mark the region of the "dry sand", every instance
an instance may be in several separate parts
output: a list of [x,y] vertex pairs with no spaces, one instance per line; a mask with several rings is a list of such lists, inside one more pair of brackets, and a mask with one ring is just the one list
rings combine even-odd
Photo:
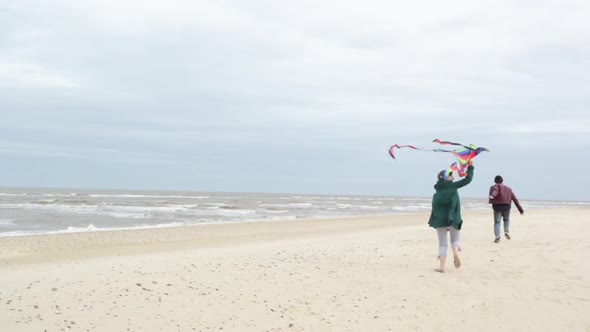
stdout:
[[464,212],[462,267],[457,271],[449,260],[446,274],[435,273],[437,247],[435,231],[426,225],[427,214],[210,225],[153,230],[105,232],[0,238],[0,331],[359,331],[590,331],[590,283],[589,270],[590,236],[589,209],[529,210],[523,217],[513,211],[511,230],[512,239],[493,244],[492,211]]

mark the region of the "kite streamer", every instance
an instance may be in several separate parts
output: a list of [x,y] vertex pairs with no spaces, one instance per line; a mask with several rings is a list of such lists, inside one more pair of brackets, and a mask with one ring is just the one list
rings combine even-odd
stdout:
[[483,147],[477,147],[473,145],[465,145],[458,143],[446,141],[441,141],[439,138],[432,141],[442,145],[449,145],[460,146],[460,148],[453,150],[448,150],[439,148],[433,149],[426,149],[418,148],[412,145],[403,145],[395,144],[389,148],[389,153],[392,158],[395,159],[394,150],[396,148],[411,148],[415,150],[441,152],[445,152],[453,154],[457,160],[448,167],[445,173],[445,177],[452,172],[456,172],[460,177],[464,177],[467,173],[467,162],[472,159],[480,153],[484,151],[488,152],[489,150]]

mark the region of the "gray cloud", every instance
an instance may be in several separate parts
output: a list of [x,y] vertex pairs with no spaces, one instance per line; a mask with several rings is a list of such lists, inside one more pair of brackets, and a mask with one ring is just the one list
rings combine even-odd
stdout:
[[[0,154],[6,161],[0,171],[16,174],[5,185],[86,186],[204,190],[430,195],[434,173],[452,161],[437,155],[404,153],[399,161],[390,160],[386,151],[390,144],[401,143],[429,146],[434,137],[486,146],[493,151],[477,159],[479,181],[465,191],[467,195],[484,197],[488,178],[500,172],[515,180],[522,193],[530,198],[587,199],[584,180],[564,184],[555,178],[539,183],[547,167],[566,155],[567,174],[581,173],[589,160],[581,151],[588,148],[590,44],[588,16],[590,7],[585,1],[472,3],[468,1],[396,3],[385,1],[354,2],[350,1],[302,1],[295,3],[264,1],[171,1],[58,1],[50,3],[30,0],[0,5]],[[80,166],[93,174],[92,180],[70,175]],[[39,164],[49,165],[51,176],[37,170]]]

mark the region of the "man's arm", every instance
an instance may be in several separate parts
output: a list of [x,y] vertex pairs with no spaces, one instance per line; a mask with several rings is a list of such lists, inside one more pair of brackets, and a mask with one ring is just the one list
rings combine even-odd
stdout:
[[517,198],[513,192],[512,191],[511,199],[515,204],[520,213],[520,214],[524,214],[524,210],[523,209],[519,203],[518,199]]
[[500,185],[496,184],[490,187],[489,197],[492,201],[493,200],[498,196],[499,192],[499,186]]

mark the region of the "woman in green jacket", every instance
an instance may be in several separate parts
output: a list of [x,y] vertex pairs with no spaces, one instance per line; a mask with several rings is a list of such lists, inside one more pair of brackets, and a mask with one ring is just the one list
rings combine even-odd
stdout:
[[454,178],[452,172],[447,174],[446,169],[438,173],[438,180],[434,187],[436,191],[433,196],[432,205],[432,210],[428,224],[432,227],[436,229],[438,235],[439,247],[438,259],[440,260],[440,266],[436,271],[444,274],[448,244],[447,231],[450,235],[454,258],[454,266],[458,269],[461,265],[459,256],[460,246],[459,240],[462,222],[460,201],[458,189],[465,186],[471,182],[473,178],[474,170],[473,162],[468,160],[467,176],[463,179],[453,183]]

